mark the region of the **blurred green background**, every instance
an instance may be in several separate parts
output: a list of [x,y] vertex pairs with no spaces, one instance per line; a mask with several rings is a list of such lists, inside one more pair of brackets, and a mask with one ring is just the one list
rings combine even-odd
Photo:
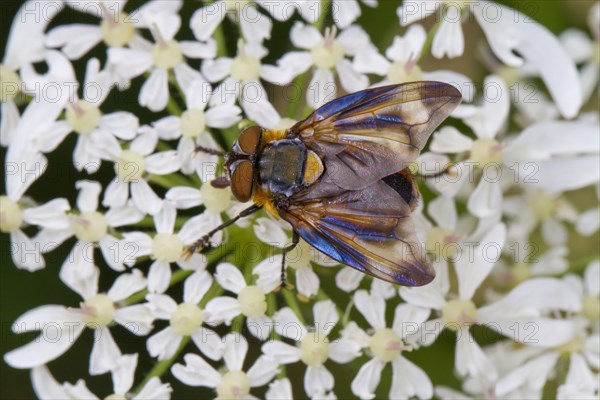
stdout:
[[[0,350],[2,354],[33,339],[35,334],[13,335],[10,329],[12,322],[24,312],[40,305],[51,304],[77,306],[81,299],[58,279],[58,270],[74,243],[73,239],[46,256],[47,268],[33,273],[15,268],[9,255],[9,236],[2,233],[0,248],[0,313],[1,333]],[[66,197],[74,204],[76,193],[73,183],[79,179],[95,179],[106,184],[112,176],[112,166],[105,164],[94,177],[77,173],[72,166],[72,153],[75,143],[75,135],[70,135],[58,150],[49,155],[49,168],[45,175],[32,186],[28,194],[42,203],[56,197]],[[557,34],[570,27],[579,28],[587,32],[587,11],[593,1],[525,1],[512,0],[499,2],[517,9],[532,17]],[[92,343],[92,333],[88,329],[65,355],[48,364],[57,381],[75,383],[76,379],[85,378],[89,388],[101,398],[113,392],[110,375],[87,377],[88,361]],[[433,383],[459,387],[453,374],[454,352],[453,338],[448,336],[429,347],[407,356],[427,371]],[[400,2],[381,0],[377,9],[361,6],[363,13],[357,23],[364,27],[380,50],[385,50],[391,43],[395,35],[403,33],[404,29],[399,26],[396,9]],[[451,69],[465,73],[479,83],[487,73],[473,50],[482,39],[481,29],[471,21],[464,25],[466,55],[457,59],[434,60],[431,56],[424,57],[420,64],[424,70],[439,69]],[[28,371],[12,369],[0,360],[0,399],[25,399],[34,398]],[[154,114],[137,106],[137,94],[143,78],[136,78],[132,90],[122,93],[114,91],[103,106],[103,113],[123,109],[136,113],[142,123],[148,123],[165,114]],[[119,326],[111,330],[123,353],[139,352],[137,383],[148,373],[153,364],[145,348],[145,340],[131,335]],[[271,39],[265,43],[270,52],[266,62],[273,62],[291,46],[287,33],[296,17],[285,23],[275,23]],[[336,393],[340,399],[352,397],[349,384],[357,369],[367,358],[362,358],[357,362],[342,366],[329,362],[328,366],[336,377]],[[12,20],[22,2],[16,1],[3,1],[0,6],[0,55],[4,53]],[[167,373],[164,380],[171,383],[175,390],[173,398],[210,398],[214,396],[210,390],[186,387]],[[95,18],[66,8],[50,26],[76,22],[98,23]],[[188,23],[190,16],[202,3],[195,1],[185,1],[181,14],[183,22],[179,37],[192,38]],[[304,371],[299,365],[288,366],[288,375],[293,382],[296,396],[303,399],[302,386]],[[100,291],[107,290],[116,275],[100,262],[101,271]],[[333,289],[336,269],[316,268],[323,284]],[[227,23],[224,28],[230,55],[238,36],[232,25]],[[377,392],[384,395],[389,391],[391,370],[388,366],[383,374],[382,383]],[[328,292],[340,304],[346,304],[348,295],[336,289]],[[260,342],[251,342],[249,360],[260,351]],[[105,61],[105,49],[98,45],[91,54]],[[74,63],[80,81],[83,76],[84,64],[80,60]],[[130,1],[125,10],[135,9],[143,1]],[[286,109],[285,104],[276,99],[275,103],[281,113]],[[394,308],[390,305],[388,309],[388,322],[392,317]],[[304,306],[307,315],[311,315],[312,304]],[[174,289],[175,298],[179,297],[181,288]],[[191,343],[186,351],[197,351]],[[4,162],[5,149],[1,149],[1,157]],[[166,323],[156,323],[161,329]],[[426,20],[426,26],[430,26],[432,21]],[[144,272],[148,265],[140,265]],[[597,108],[597,103],[587,107]],[[2,193],[6,192],[2,181]],[[255,394],[263,396],[262,390]]]

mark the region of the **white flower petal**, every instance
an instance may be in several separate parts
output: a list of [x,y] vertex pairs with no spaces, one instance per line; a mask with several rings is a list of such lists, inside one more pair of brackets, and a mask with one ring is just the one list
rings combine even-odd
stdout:
[[187,278],[184,283],[184,297],[183,295],[184,302],[189,303],[196,304],[200,302],[204,296],[208,291],[212,285],[213,281],[212,276],[206,271],[196,271]]
[[220,286],[227,290],[236,294],[239,294],[240,291],[247,286],[245,279],[241,272],[237,267],[230,263],[222,263],[217,266],[216,270],[215,277]]
[[174,355],[183,337],[178,334],[169,326],[151,336],[147,341],[147,350],[152,357],[157,357],[159,361],[168,359]]
[[313,307],[313,312],[315,325],[315,329],[323,335],[327,336],[335,326],[339,320],[339,316],[334,303],[330,300],[326,300],[315,303]]
[[155,215],[162,209],[163,203],[159,197],[154,192],[146,181],[141,179],[136,182],[130,183],[131,197],[137,208],[151,215]]
[[167,104],[169,95],[168,82],[168,74],[166,70],[159,68],[155,68],[144,82],[141,89],[138,98],[139,105],[146,107],[154,112],[163,111]]
[[223,358],[226,365],[229,371],[242,371],[243,365],[248,349],[248,343],[246,339],[238,333],[230,333],[225,336],[224,341],[225,344]]
[[184,359],[187,365],[175,364],[171,369],[171,371],[175,377],[188,386],[202,386],[214,388],[218,385],[221,380],[221,375],[214,368],[198,355],[189,353],[184,356]]
[[108,328],[106,327],[102,327],[94,329],[94,342],[90,356],[89,375],[99,375],[111,371],[117,364],[118,359],[121,357],[121,353]]
[[427,374],[419,367],[405,358],[401,356],[392,361],[393,374],[392,377],[392,386],[390,390],[390,398],[410,398],[415,396],[421,399],[430,399],[433,395],[433,386]]
[[113,302],[118,302],[145,288],[146,284],[146,280],[141,272],[137,269],[134,269],[129,273],[119,275],[109,290],[107,294]]
[[375,396],[374,392],[378,385],[381,377],[381,372],[385,364],[377,358],[373,358],[362,366],[351,383],[351,389],[354,394],[362,399],[373,399]]
[[202,204],[202,196],[200,190],[191,187],[179,186],[178,187],[174,187],[168,190],[165,196],[166,199],[170,201],[175,203],[176,208],[181,209],[187,209],[198,206]]
[[276,312],[273,316],[275,331],[280,335],[293,340],[299,341],[306,335],[307,331],[306,327],[302,324],[294,312],[290,308],[286,307]]
[[382,297],[370,295],[364,290],[360,290],[354,293],[354,301],[357,308],[373,328],[377,329],[382,329],[386,327],[385,318],[385,301]]
[[171,276],[171,270],[170,265],[167,261],[161,260],[155,260],[151,265],[148,274],[148,290],[152,293],[164,293],[168,288],[170,282]]
[[282,364],[288,364],[296,362],[300,360],[300,349],[294,346],[285,343],[278,340],[275,340],[266,342],[262,347],[262,350],[264,354],[274,359],[277,363]]

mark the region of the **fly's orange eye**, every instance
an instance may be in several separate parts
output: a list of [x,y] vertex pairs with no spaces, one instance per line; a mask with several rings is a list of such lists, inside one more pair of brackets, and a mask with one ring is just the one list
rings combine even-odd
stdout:
[[253,154],[256,150],[260,142],[262,134],[262,128],[258,126],[251,126],[244,129],[240,134],[238,140],[238,144],[241,150],[246,154]]
[[234,195],[239,202],[247,202],[252,197],[253,179],[253,167],[252,162],[248,160],[244,160],[237,163],[233,168],[233,172],[231,175],[231,188]]

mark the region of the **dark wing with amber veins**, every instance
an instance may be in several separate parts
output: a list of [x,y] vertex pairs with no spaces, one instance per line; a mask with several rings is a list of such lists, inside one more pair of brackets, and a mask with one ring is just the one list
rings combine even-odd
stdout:
[[[292,225],[294,230],[306,241],[314,247],[339,262],[383,280],[397,284],[408,286],[420,286],[428,283],[434,278],[435,273],[421,243],[417,238],[410,216],[412,209],[403,198],[409,198],[414,181],[408,182],[408,191],[390,180],[380,180],[361,190],[344,192],[338,196],[331,198],[314,198],[306,200],[297,200],[292,195],[288,209],[279,214]],[[303,199],[311,197],[302,194]]]
[[461,93],[451,85],[439,82],[422,81],[370,89],[351,94],[335,100],[323,106],[314,112],[305,120],[298,123],[288,131],[288,137],[298,137],[321,157],[325,166],[325,173],[318,191],[324,195],[331,195],[340,189],[349,190],[362,189],[385,177],[405,168],[416,159],[433,131],[451,113],[461,100]]

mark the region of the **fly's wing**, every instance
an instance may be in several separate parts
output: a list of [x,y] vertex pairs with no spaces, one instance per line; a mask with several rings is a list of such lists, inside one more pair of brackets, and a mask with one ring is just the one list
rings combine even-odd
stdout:
[[411,208],[391,184],[382,180],[374,183],[362,190],[345,192],[334,198],[325,199],[315,198],[305,201],[296,202],[293,195],[290,199],[290,204],[286,211],[279,211],[282,218],[290,222],[296,232],[311,245],[339,262],[386,281],[407,286],[420,286],[428,283],[436,276],[422,245],[417,238],[410,218]]
[[314,112],[306,119],[293,126],[288,132],[288,137],[298,137],[321,157],[328,172],[328,183],[347,190],[357,190],[405,168],[416,159],[433,131],[451,113],[461,100],[461,93],[451,85],[439,82],[422,81],[369,89],[348,95],[335,100],[323,106]]

